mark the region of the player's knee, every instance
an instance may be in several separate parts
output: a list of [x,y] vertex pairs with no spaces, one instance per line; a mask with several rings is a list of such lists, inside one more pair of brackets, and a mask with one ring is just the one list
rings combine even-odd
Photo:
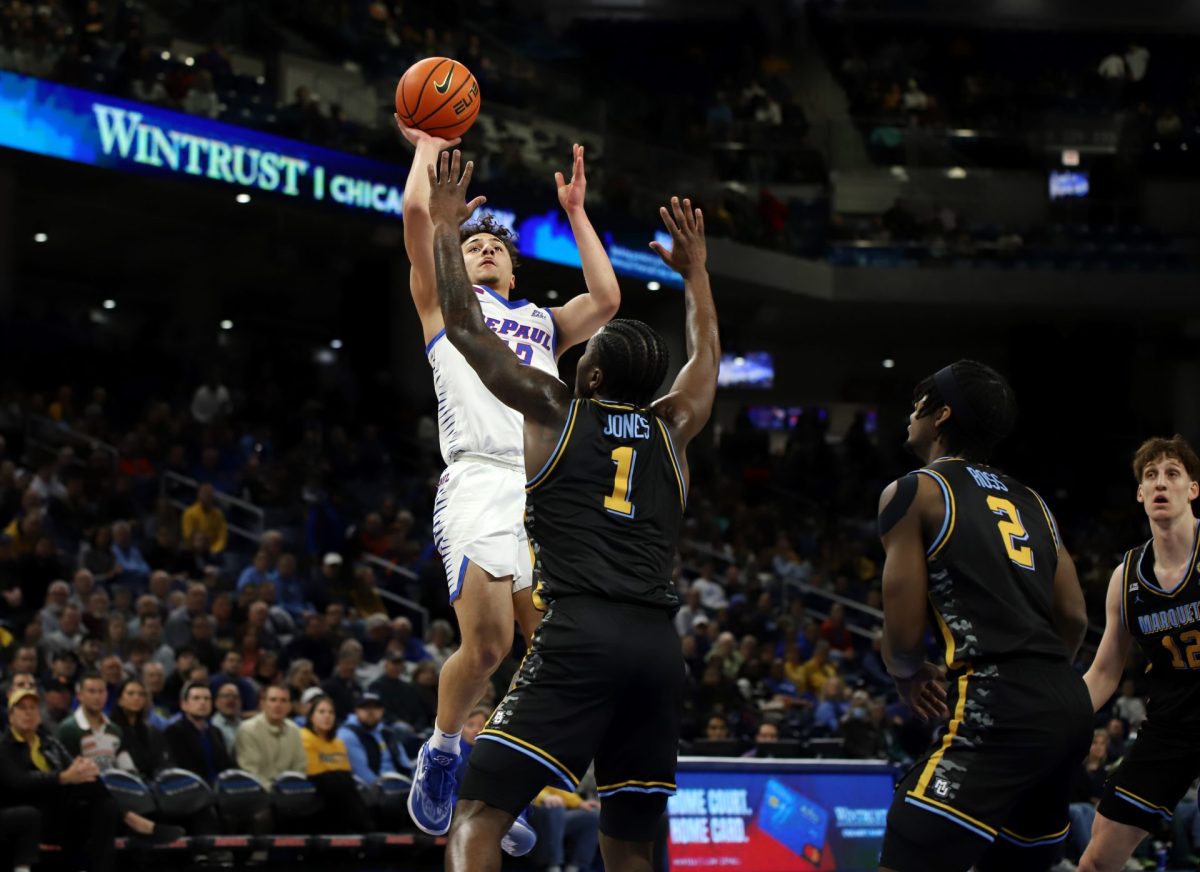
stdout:
[[511,630],[506,640],[499,632],[488,630],[464,645],[460,650],[460,655],[464,658],[466,667],[475,675],[491,676],[511,651],[512,641]]

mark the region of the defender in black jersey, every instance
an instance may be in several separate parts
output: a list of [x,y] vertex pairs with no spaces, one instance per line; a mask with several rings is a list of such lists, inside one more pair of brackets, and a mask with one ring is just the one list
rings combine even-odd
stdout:
[[592,337],[578,366],[574,396],[561,381],[525,365],[485,325],[465,270],[457,228],[469,215],[464,199],[472,164],[459,179],[459,152],[442,156],[440,174],[429,168],[438,291],[447,335],[495,396],[524,416],[528,527],[535,560],[535,601],[545,612],[514,683],[478,737],[461,790],[447,851],[447,869],[480,872],[500,869],[500,843],[515,817],[548,782],[573,790],[593,760],[601,799],[601,846],[606,868],[618,872],[650,872],[652,840],[674,782],[684,667],[671,616],[679,602],[669,577],[687,493],[686,447],[710,417],[720,356],[717,322],[706,270],[703,216],[685,199],[659,211],[672,237],[672,249],[651,245],[684,279],[688,359],[667,396],[651,401],[667,370],[667,352],[661,336],[641,322],[616,319]]
[[1135,455],[1133,469],[1137,483],[1137,500],[1143,505],[1151,527],[1152,539],[1128,552],[1111,577],[1107,595],[1105,632],[1094,660],[1085,677],[1096,711],[1108,702],[1120,682],[1132,643],[1136,640],[1147,660],[1148,714],[1133,745],[1107,783],[1093,826],[1092,839],[1078,868],[1095,872],[1122,869],[1141,840],[1171,820],[1177,804],[1200,771],[1200,590],[1200,540],[1191,504],[1200,493],[1200,458],[1180,435],[1170,439],[1152,438],[1143,443]]
[[[1084,602],[1075,571],[1048,506],[1036,492],[985,462],[991,450],[1010,430],[1016,413],[1010,387],[996,371],[974,361],[959,361],[921,382],[916,391],[907,444],[926,465],[888,486],[880,500],[880,530],[886,554],[883,576],[885,661],[903,696],[923,718],[950,717],[944,733],[899,783],[889,814],[880,868],[900,872],[1041,871],[1049,867],[1068,831],[1068,793],[1072,773],[1089,749],[1092,717],[1086,686],[1071,666],[1087,625]],[[924,637],[928,626],[941,641],[943,664],[925,661]]]

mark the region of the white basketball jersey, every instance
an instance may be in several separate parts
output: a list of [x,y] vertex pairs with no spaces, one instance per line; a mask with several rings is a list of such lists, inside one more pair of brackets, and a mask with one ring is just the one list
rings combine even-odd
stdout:
[[[493,396],[460,352],[444,337],[444,328],[427,346],[427,355],[431,366],[438,403],[439,440],[443,458],[448,465],[462,452],[485,454],[521,464],[523,456],[523,417]],[[525,300],[507,300],[486,287],[475,286],[485,323],[505,341],[522,362],[558,377],[556,328],[550,311]]]

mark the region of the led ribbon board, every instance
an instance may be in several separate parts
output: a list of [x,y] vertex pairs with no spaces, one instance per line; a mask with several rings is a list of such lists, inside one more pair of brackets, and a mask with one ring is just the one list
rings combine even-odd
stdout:
[[[0,70],[0,146],[87,165],[153,176],[177,176],[230,186],[240,193],[268,192],[307,201],[358,209],[396,218],[402,215],[402,191],[408,168],[204,118]],[[506,221],[520,234],[519,249],[523,256],[578,267],[580,257],[564,215],[557,210],[523,218],[508,212]],[[623,246],[609,233],[600,234],[616,270],[624,275],[679,285],[679,279],[647,246]]]

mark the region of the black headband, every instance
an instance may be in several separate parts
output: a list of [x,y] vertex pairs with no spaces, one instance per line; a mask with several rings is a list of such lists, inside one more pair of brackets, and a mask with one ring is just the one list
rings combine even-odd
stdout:
[[934,383],[944,404],[949,405],[960,428],[965,431],[970,429],[973,422],[972,409],[960,390],[953,373],[952,365],[947,365],[934,374]]

